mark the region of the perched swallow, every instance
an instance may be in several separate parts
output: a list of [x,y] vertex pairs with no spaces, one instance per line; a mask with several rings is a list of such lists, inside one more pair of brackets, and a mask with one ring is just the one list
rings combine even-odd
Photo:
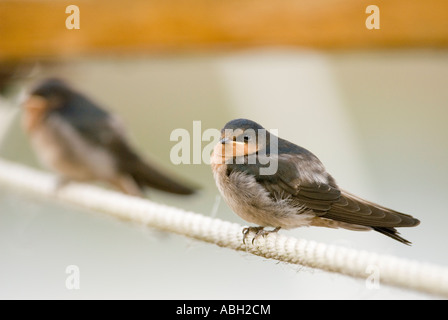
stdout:
[[[243,231],[245,239],[249,231],[256,231],[256,237],[272,232],[277,232],[280,228],[289,229],[304,226],[316,226],[334,228],[342,228],[359,231],[364,230],[374,230],[405,244],[412,244],[397,233],[396,227],[416,227],[420,222],[412,216],[395,211],[357,197],[339,188],[334,179],[326,170],[320,160],[309,151],[274,135],[255,122],[245,119],[237,119],[228,122],[222,130],[221,139],[214,149],[211,160],[212,169],[217,186],[230,208],[243,219],[260,227],[246,227]],[[275,227],[273,231],[266,231],[263,227]],[[273,167],[276,171],[269,172]]]
[[117,117],[98,106],[87,97],[71,88],[64,81],[57,79],[47,79],[34,88],[24,103],[24,109],[22,123],[31,140],[38,157],[45,166],[59,174],[64,181],[91,181],[95,180],[108,182],[127,194],[141,196],[144,187],[148,186],[172,193],[186,195],[194,193],[194,189],[180,182],[164,173],[153,164],[143,160],[130,145],[126,137],[124,127]]

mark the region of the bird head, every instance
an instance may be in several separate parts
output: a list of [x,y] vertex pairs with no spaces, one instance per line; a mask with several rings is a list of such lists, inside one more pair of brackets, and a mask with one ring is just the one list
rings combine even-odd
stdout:
[[256,122],[246,119],[236,119],[227,123],[221,131],[221,135],[219,143],[214,147],[214,157],[224,161],[238,157],[242,157],[256,154],[261,150],[266,150],[269,145],[270,137],[270,133]]
[[70,98],[72,91],[70,87],[63,81],[55,78],[51,78],[43,81],[31,90],[28,97],[23,104],[26,109],[34,109],[45,110],[57,108]]

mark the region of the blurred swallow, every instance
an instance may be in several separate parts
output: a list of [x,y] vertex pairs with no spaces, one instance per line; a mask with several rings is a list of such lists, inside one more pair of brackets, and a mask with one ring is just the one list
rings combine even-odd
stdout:
[[[405,244],[410,245],[409,241],[401,237],[395,227],[416,227],[420,222],[412,216],[395,211],[357,197],[339,188],[334,179],[325,169],[320,160],[309,151],[274,135],[255,122],[245,119],[237,119],[228,122],[222,130],[221,140],[214,148],[211,164],[217,186],[230,208],[242,218],[260,227],[251,227],[243,229],[244,241],[250,231],[256,232],[254,239],[271,232],[277,232],[280,228],[289,229],[304,226],[316,226],[334,228],[342,228],[359,231],[366,230],[374,230]],[[262,169],[267,169],[271,161],[276,161],[275,172],[266,175]],[[274,227],[273,231],[266,231],[263,227]]]
[[72,89],[64,82],[58,79],[47,79],[34,88],[24,103],[23,124],[25,131],[29,134],[33,146],[39,158],[43,164],[61,176],[63,180],[91,181],[95,180],[108,182],[127,194],[141,196],[144,187],[151,187],[175,194],[189,195],[195,190],[163,172],[153,164],[143,160],[131,146],[126,136],[124,127],[117,117],[101,108],[84,95]]

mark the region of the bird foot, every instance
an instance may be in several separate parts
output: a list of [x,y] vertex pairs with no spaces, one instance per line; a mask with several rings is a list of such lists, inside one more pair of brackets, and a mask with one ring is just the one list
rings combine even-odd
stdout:
[[282,228],[280,227],[276,227],[275,229],[271,230],[264,230],[264,227],[246,227],[242,230],[243,236],[243,243],[246,244],[246,242],[245,242],[247,237],[250,232],[255,232],[255,234],[252,240],[252,244],[254,244],[254,241],[261,236],[264,237],[269,234],[272,233],[276,233]]

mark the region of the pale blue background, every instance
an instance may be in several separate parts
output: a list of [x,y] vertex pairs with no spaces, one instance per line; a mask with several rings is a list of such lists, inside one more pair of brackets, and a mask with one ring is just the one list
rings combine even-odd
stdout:
[[[309,149],[318,156],[343,188],[375,202],[418,217],[423,223],[417,228],[401,230],[403,236],[414,243],[410,248],[377,233],[311,228],[280,231],[288,235],[448,266],[446,250],[447,235],[448,149],[448,53],[444,51],[413,51],[401,50],[384,52],[326,53],[288,49],[243,51],[223,54],[195,54],[187,55],[95,58],[61,61],[54,65],[38,65],[27,80],[16,85],[10,92],[17,93],[24,85],[49,75],[61,76],[103,105],[117,112],[127,125],[132,140],[143,154],[152,158],[171,171],[204,186],[200,195],[187,199],[156,192],[149,194],[152,200],[210,215],[218,194],[209,165],[172,165],[169,158],[170,150],[175,143],[168,139],[175,128],[192,129],[193,120],[202,120],[202,129],[221,128],[230,118],[245,117],[257,121],[268,129],[278,129],[280,136]],[[383,299],[433,298],[426,295],[383,286],[378,290],[367,289],[364,281],[265,259],[141,227],[69,205],[47,201],[0,186],[0,298],[136,298],[159,299]],[[0,147],[1,157],[40,168],[16,117]],[[81,273],[80,290],[67,291],[65,268],[69,265],[78,265]],[[221,201],[216,217],[246,225]]]

